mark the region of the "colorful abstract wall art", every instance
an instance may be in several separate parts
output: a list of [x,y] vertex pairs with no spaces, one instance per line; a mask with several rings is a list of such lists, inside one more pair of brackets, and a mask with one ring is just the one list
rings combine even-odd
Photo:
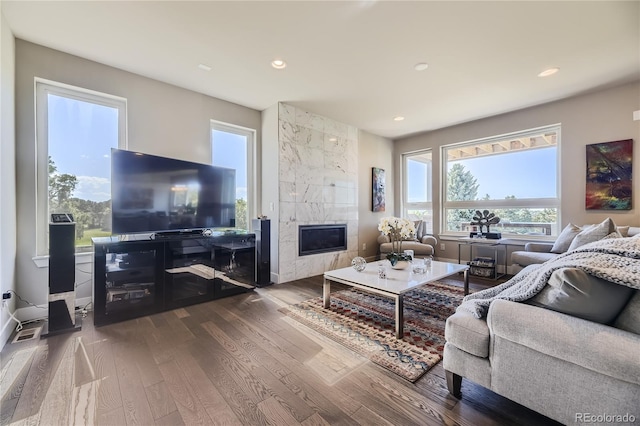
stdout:
[[586,184],[585,205],[587,210],[630,210],[632,206],[632,156],[633,139],[586,145]]
[[380,168],[372,167],[372,212],[385,212],[385,170]]

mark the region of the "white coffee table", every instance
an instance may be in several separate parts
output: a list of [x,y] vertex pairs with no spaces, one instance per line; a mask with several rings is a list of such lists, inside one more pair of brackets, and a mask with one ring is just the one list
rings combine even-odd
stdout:
[[381,279],[378,275],[378,262],[367,264],[365,270],[361,272],[356,271],[353,267],[349,267],[325,272],[323,284],[323,302],[324,308],[330,308],[330,283],[335,282],[344,284],[389,297],[395,300],[396,307],[395,312],[396,338],[401,339],[403,335],[403,296],[406,292],[434,281],[462,272],[464,276],[464,295],[468,294],[469,283],[468,278],[469,266],[445,262],[433,261],[431,266],[425,274],[414,274],[410,267],[403,270],[396,270],[391,268],[387,261],[379,261],[387,264],[386,272],[387,278]]

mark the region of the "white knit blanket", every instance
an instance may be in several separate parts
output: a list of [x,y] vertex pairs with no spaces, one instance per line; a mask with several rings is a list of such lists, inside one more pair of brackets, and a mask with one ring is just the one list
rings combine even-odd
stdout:
[[615,238],[609,236],[602,240],[587,244],[569,252],[564,253],[544,263],[527,273],[517,275],[503,284],[478,292],[466,296],[458,309],[468,310],[477,318],[485,317],[492,301],[498,299],[520,302],[530,299],[541,291],[554,271],[563,268],[578,268],[593,276],[636,289],[640,289],[640,237],[624,238]]

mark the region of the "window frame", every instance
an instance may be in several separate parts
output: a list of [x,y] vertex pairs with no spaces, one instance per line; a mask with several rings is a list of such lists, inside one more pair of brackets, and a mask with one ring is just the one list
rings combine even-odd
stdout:
[[[256,140],[257,130],[212,119],[210,121],[209,161],[213,166],[213,131],[220,131],[246,137],[247,145],[246,149],[247,155],[246,161],[247,171],[247,227],[251,228],[251,219],[257,217],[257,172],[256,168],[257,160]],[[246,230],[251,232],[251,229]]]
[[[128,145],[127,134],[127,99],[122,97],[37,77],[34,77],[35,128],[36,178],[35,192],[36,200],[36,222],[35,226],[36,242],[36,256],[48,256],[49,222],[48,189],[48,158],[49,154],[48,123],[49,114],[48,107],[48,94],[118,109],[118,149],[127,149]],[[76,255],[83,253],[76,251]]]
[[[434,216],[433,205],[433,161],[434,153],[432,148],[428,148],[407,152],[401,154],[401,180],[402,184],[401,195],[401,217],[405,218],[409,218],[408,210],[430,210],[431,212],[432,221],[431,226],[433,227],[433,220]],[[408,161],[413,157],[414,157],[426,154],[427,153],[431,154],[431,163],[429,169],[429,176],[427,184],[427,188],[428,198],[432,201],[422,202],[410,202],[408,194],[409,190],[409,186]],[[433,229],[425,229],[426,233],[433,234]]]
[[[502,235],[514,239],[539,240],[552,240],[556,238],[560,231],[562,213],[561,208],[561,122],[550,125],[483,138],[443,145],[440,148],[441,187],[440,196],[440,225],[440,236],[456,238],[469,236],[468,232],[447,230],[447,209],[485,209],[534,208],[555,208],[557,212],[556,223],[552,228],[551,236],[508,234]],[[556,132],[556,160],[555,168],[556,176],[556,197],[489,200],[459,201],[447,201],[448,164],[447,155],[447,150],[453,148],[502,141],[506,139],[513,139],[542,134],[540,133]]]

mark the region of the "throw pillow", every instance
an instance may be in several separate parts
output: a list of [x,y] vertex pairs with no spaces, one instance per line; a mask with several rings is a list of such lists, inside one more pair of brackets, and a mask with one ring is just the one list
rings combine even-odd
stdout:
[[611,218],[608,218],[599,224],[585,228],[575,236],[567,251],[570,251],[588,243],[601,240],[606,236],[615,231],[616,226]]
[[424,234],[424,223],[422,220],[418,220],[413,222],[416,230],[415,233],[415,237],[419,242]]
[[619,234],[623,237],[628,237],[629,230],[630,226],[617,226],[616,229]]
[[613,325],[617,328],[637,334],[640,334],[640,290],[636,290],[631,298],[618,317]]
[[582,230],[581,228],[571,223],[569,223],[562,231],[555,242],[550,252],[559,254],[566,252],[574,239]]
[[588,274],[581,269],[573,268],[562,268],[553,272],[543,290],[531,299],[527,303],[537,306],[599,323],[608,324],[615,320],[634,293],[634,289],[598,278]]

